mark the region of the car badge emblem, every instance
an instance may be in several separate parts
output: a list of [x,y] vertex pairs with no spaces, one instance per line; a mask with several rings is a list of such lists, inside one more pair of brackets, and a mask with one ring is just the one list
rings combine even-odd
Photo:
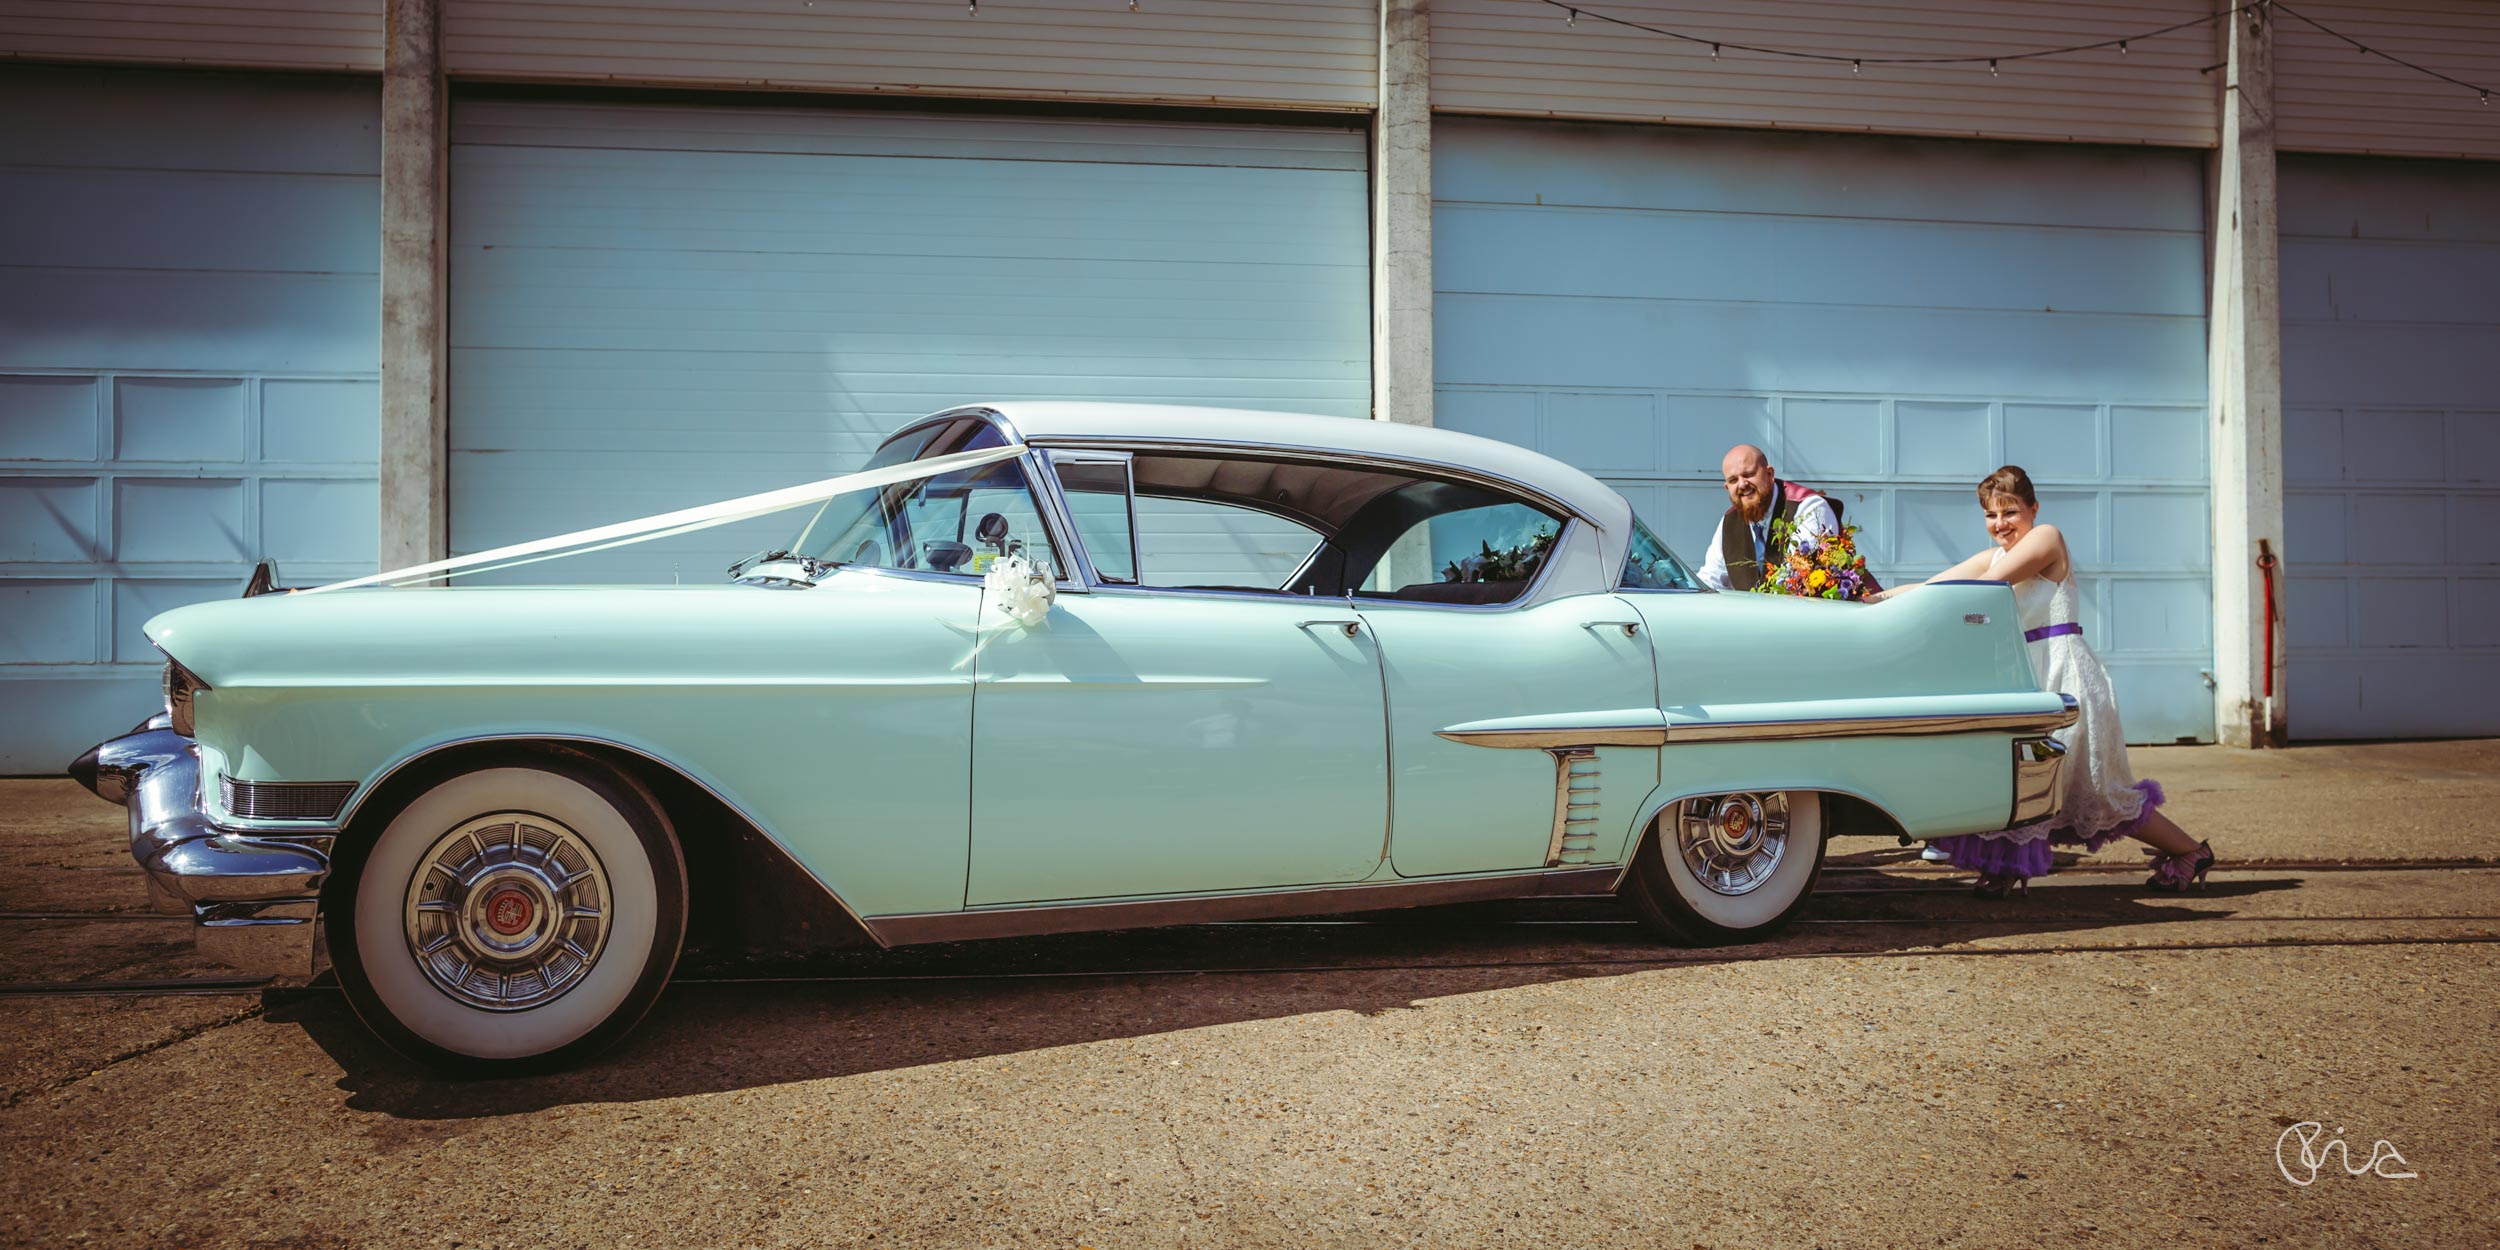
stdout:
[[534,907],[525,893],[517,888],[506,888],[489,898],[486,909],[486,922],[498,934],[509,936],[520,934],[528,928],[534,913]]

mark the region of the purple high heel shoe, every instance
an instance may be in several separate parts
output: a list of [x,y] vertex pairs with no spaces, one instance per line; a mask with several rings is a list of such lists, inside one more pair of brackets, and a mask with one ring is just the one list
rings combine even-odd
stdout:
[[2011,893],[2020,893],[2027,899],[2028,879],[2015,872],[1981,873],[1973,887],[1973,893],[1978,897],[1991,900],[2003,900]]
[[2194,852],[2159,857],[2146,884],[2147,888],[2156,891],[2178,893],[2191,888],[2204,889],[2206,875],[2216,862],[2216,857],[2208,842],[2201,841]]

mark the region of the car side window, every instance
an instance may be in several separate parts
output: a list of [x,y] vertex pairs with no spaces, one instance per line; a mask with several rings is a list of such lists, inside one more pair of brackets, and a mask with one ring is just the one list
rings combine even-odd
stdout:
[[1151,586],[1278,591],[1320,541],[1316,531],[1290,520],[1247,508],[1203,500],[1148,498],[1138,501],[1142,584]]
[[1371,569],[1358,594],[1470,604],[1502,603],[1519,596],[1534,581],[1561,530],[1558,520],[1521,502],[1501,501],[1433,513],[1416,521],[1389,543],[1385,557]]
[[1626,590],[1701,590],[1701,586],[1690,569],[1635,516],[1633,523],[1626,564],[1618,588]]
[[1268,512],[1214,498],[1163,493],[1187,487],[1220,491],[1217,461],[1055,450],[1050,457],[1077,531],[1097,576],[1105,583],[1168,589],[1277,591],[1319,544],[1319,534],[1308,526]]
[[1238,590],[1338,598],[1349,594],[1468,606],[1507,603],[1526,593],[1563,530],[1566,519],[1496,487],[1347,459],[1234,452],[1148,452],[1071,448],[1047,452],[1097,577],[1107,583],[1176,590]]

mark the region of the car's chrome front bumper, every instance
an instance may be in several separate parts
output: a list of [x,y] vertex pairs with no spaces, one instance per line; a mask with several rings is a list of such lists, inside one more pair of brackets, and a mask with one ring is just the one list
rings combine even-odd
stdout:
[[306,980],[314,973],[319,893],[329,870],[329,836],[277,839],[218,828],[203,811],[197,746],[160,714],[127,735],[96,746],[72,765],[69,773],[97,795],[128,808],[132,855],[146,873],[152,905],[159,911],[193,916],[195,944],[203,955],[248,972],[290,980]]
[[2013,799],[2006,828],[2013,829],[2052,819],[2061,812],[2064,800],[2062,773],[2067,752],[2061,742],[2052,737],[2020,738],[2013,743]]

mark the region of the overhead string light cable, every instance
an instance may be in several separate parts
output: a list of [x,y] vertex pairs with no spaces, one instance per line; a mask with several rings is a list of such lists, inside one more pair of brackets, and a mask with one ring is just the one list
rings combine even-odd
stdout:
[[1566,0],[1534,0],[1547,7],[1563,11],[1573,29],[1581,18],[1707,48],[1715,62],[1724,51],[1850,66],[1853,74],[1862,74],[1865,66],[1902,65],[1986,65],[1993,76],[2001,76],[2000,64],[2079,54],[2115,48],[2122,57],[2131,51],[2130,45],[2189,29],[2209,26],[2244,13],[2278,11],[2321,33],[2348,45],[2361,55],[2376,57],[2411,71],[2476,93],[2483,104],[2489,104],[2492,88],[2465,80],[2372,47],[2277,0],[2254,0],[2199,17],[2128,35],[2056,47],[1949,56],[1882,56],[1776,47],[1707,36],[1624,18]]
[[2243,12],[2265,8],[2272,0],[2254,0],[2225,10],[2131,35],[2065,46],[1970,55],[1938,56],[1882,56],[1824,52],[1751,44],[1723,38],[1714,38],[1623,18],[1564,0],[1535,0],[1545,6],[1564,11],[1572,27],[1582,18],[1710,48],[1715,60],[1722,50],[1853,66],[1986,64],[1994,68],[1998,63],[2044,58],[2114,48],[2124,54],[2130,44],[2193,28],[2208,26]]
[[2425,76],[2476,92],[2482,104],[2489,105],[2491,88],[2466,81],[2369,46],[2302,13],[2288,5],[2269,0],[2271,7],[2328,36],[2347,44],[2363,56],[2373,56]]

